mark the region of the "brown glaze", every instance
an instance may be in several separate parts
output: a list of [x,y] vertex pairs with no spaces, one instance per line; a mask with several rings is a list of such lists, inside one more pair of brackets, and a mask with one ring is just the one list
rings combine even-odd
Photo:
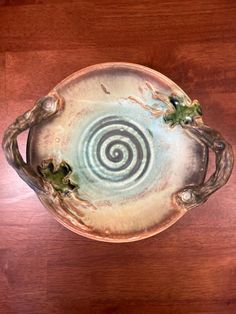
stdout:
[[[43,203],[61,223],[76,233],[98,240],[110,242],[125,242],[134,241],[149,237],[162,231],[174,223],[188,210],[206,201],[207,197],[227,182],[233,167],[233,155],[229,144],[217,133],[204,125],[201,118],[200,104],[195,99],[192,103],[186,94],[174,83],[159,73],[139,65],[124,63],[108,63],[92,66],[73,74],[58,84],[48,96],[38,101],[34,108],[23,115],[7,130],[4,138],[3,145],[8,161],[17,171],[22,178],[34,189]],[[109,112],[111,103],[115,101],[120,111],[122,102],[129,106],[131,111],[140,107],[142,118],[149,112],[157,120],[150,120],[148,124],[155,122],[155,128],[162,128],[162,124],[158,124],[160,119],[167,123],[164,133],[168,132],[168,127],[173,129],[167,138],[159,139],[164,142],[172,138],[183,151],[178,159],[174,150],[169,152],[175,156],[171,163],[184,164],[185,172],[176,173],[179,166],[173,171],[174,177],[167,183],[166,179],[170,174],[162,172],[161,181],[139,192],[134,198],[112,200],[108,197],[100,199],[86,190],[88,182],[83,186],[82,172],[71,172],[78,167],[73,164],[73,159],[68,163],[68,158],[76,154],[75,148],[78,142],[71,145],[72,138],[76,132],[75,125],[80,125],[80,118],[86,119],[86,114],[94,113],[99,115],[103,104],[108,101],[108,106],[105,113]],[[16,136],[27,128],[31,128],[27,149],[28,163],[24,162],[20,155],[17,145]],[[216,171],[206,183],[202,183],[206,172],[207,159],[205,144],[216,152]],[[78,177],[79,182],[72,184],[71,176]],[[64,166],[71,171],[63,176]],[[194,140],[188,137],[188,132],[194,135]],[[100,95],[96,90],[101,88],[104,93]],[[57,119],[48,119],[57,113]],[[161,109],[159,101],[167,107]],[[193,172],[193,159],[197,167]],[[190,186],[186,187],[184,182],[190,182]],[[63,138],[59,135],[63,128]],[[102,83],[97,87],[98,81],[107,83]],[[121,91],[117,90],[117,86],[121,86]],[[134,116],[140,113],[134,111]],[[97,192],[102,195],[102,189]],[[87,195],[88,199],[84,198],[83,194]],[[109,92],[105,86],[109,85]],[[79,151],[78,158],[82,158]],[[91,107],[93,101],[95,106]],[[65,136],[66,132],[70,135]],[[172,167],[170,163],[168,168]]]

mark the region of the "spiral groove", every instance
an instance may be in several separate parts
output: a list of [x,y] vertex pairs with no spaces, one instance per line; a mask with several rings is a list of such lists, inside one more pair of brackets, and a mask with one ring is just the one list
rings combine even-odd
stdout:
[[134,182],[143,177],[147,170],[150,163],[151,154],[150,143],[145,130],[143,130],[133,122],[117,116],[109,116],[98,121],[90,126],[86,138],[83,153],[84,151],[84,161],[91,174],[102,180],[117,183],[123,183],[131,180]]

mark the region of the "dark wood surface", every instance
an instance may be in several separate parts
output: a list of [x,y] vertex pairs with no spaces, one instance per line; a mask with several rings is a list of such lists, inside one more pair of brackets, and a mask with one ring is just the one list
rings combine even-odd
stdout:
[[[136,314],[149,313],[191,313],[236,314],[236,177],[235,172],[226,186],[212,196],[207,203],[191,211],[172,227],[159,235],[139,242],[126,244],[111,244],[96,242],[74,234],[57,223],[40,203],[35,195],[7,164],[1,150],[0,161],[0,314],[86,313],[132,313]],[[191,1],[156,0],[148,1],[123,1],[100,0],[93,1],[39,0],[0,0],[0,134],[20,114],[32,107],[34,101],[46,93],[63,78],[75,71],[91,64],[109,61],[122,61],[138,63],[151,67],[168,76],[178,84],[193,98],[197,98],[202,104],[206,123],[215,128],[236,148],[236,4],[235,0]],[[27,134],[23,134],[19,141],[24,152]]]

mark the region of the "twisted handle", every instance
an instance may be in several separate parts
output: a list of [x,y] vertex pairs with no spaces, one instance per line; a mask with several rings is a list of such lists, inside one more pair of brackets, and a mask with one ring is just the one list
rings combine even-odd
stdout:
[[188,132],[205,144],[211,149],[213,150],[216,156],[215,163],[216,163],[216,167],[215,171],[210,177],[207,181],[198,186],[190,186],[185,188],[177,193],[176,198],[177,203],[181,206],[183,206],[187,209],[190,209],[203,203],[207,200],[210,195],[227,183],[233,169],[233,153],[231,145],[216,131],[203,124],[196,126],[192,126],[188,128]]
[[17,140],[17,136],[21,133],[27,129],[40,123],[45,120],[50,118],[56,114],[62,108],[63,102],[59,95],[55,93],[49,95],[38,100],[33,108],[17,118],[15,122],[8,127],[4,134],[2,145],[6,158],[9,164],[15,169],[18,174],[31,188],[37,192],[43,191],[43,186],[42,178],[33,170],[31,166],[24,161],[19,151]]

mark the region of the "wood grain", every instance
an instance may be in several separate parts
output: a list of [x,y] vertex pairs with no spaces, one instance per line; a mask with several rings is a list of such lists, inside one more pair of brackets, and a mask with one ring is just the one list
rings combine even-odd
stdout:
[[[43,207],[35,195],[7,164],[1,151],[0,161],[0,313],[6,314],[87,313],[132,313],[136,314],[151,313],[162,313],[189,314],[204,313],[231,314],[236,313],[236,176],[234,172],[228,184],[209,199],[207,203],[189,212],[178,223],[159,235],[137,243],[117,244],[101,243],[86,239],[74,234],[57,223]],[[236,23],[236,3],[232,0],[191,1],[155,0],[136,1],[122,0],[118,2],[107,0],[77,1],[55,0],[0,0],[0,137],[5,128],[20,114],[32,107],[34,100],[47,93],[59,81],[76,70],[95,63],[110,61],[122,61],[138,63],[151,67],[170,77],[192,97],[199,99],[202,104],[206,123],[220,131],[236,150]],[[27,132],[20,137],[20,147],[24,153],[27,136]]]

